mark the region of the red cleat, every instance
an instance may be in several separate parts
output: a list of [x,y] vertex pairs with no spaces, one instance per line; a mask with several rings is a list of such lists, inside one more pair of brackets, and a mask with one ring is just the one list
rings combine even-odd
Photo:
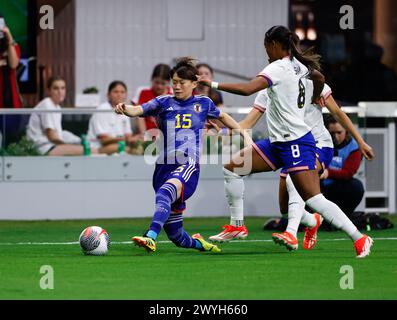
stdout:
[[373,244],[373,239],[366,235],[362,235],[364,236],[354,242],[354,247],[356,251],[357,255],[356,257],[359,258],[363,258],[369,255],[370,253],[370,249]]
[[211,236],[208,238],[212,241],[221,242],[226,242],[232,240],[239,239],[243,239],[247,237],[248,235],[248,231],[246,227],[244,225],[240,227],[236,227],[231,225],[224,225],[223,227],[223,231],[216,235]]
[[289,251],[296,250],[298,249],[298,241],[296,237],[290,233],[286,231],[282,233],[273,233],[272,236],[273,239],[276,244],[278,244],[277,243],[286,247]]
[[316,220],[316,226],[312,228],[305,227],[305,233],[303,243],[303,247],[305,250],[309,250],[313,249],[316,243],[317,239],[317,232],[323,220],[323,218],[317,213],[315,213],[314,216]]

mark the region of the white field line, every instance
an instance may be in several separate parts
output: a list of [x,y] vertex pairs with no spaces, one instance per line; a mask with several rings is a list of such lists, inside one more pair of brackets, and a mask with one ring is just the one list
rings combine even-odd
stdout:
[[[78,240],[73,242],[29,242],[7,243],[0,243],[0,246],[6,246],[29,245],[77,245],[79,244]],[[233,240],[228,243],[242,243],[263,242],[273,242],[273,240],[265,239],[249,239],[245,240]],[[334,239],[318,239],[319,242],[323,242],[344,241],[351,241],[351,239],[345,238],[338,238]],[[111,244],[120,245],[128,245],[132,244],[132,241],[122,241],[120,242],[112,241]],[[386,238],[373,238],[374,241],[385,240],[393,241],[397,240],[397,237],[388,237]],[[171,241],[158,241],[158,243],[171,243]]]

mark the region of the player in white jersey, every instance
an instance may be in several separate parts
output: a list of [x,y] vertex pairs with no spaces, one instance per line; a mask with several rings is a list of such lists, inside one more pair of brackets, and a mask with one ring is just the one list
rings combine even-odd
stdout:
[[[297,230],[300,222],[306,226],[304,241],[303,245],[305,249],[312,249],[316,243],[318,226],[320,226],[322,219],[320,215],[316,214],[311,214],[306,211],[304,202],[296,190],[291,179],[284,169],[280,174],[280,211],[284,217],[288,215],[288,224],[286,232],[280,233],[275,233],[271,236],[278,243],[285,245],[288,249],[293,250],[297,249],[298,243],[296,236]],[[316,141],[316,153],[317,161],[316,166],[320,174],[329,164],[333,156],[333,144],[331,135],[325,127],[322,114],[322,109],[321,105],[311,104],[305,108],[305,122],[309,126]],[[332,115],[359,141],[360,147],[363,153],[367,153],[370,148],[365,142],[351,121],[343,111],[338,106],[332,96],[331,88],[325,84],[321,95],[325,105]],[[245,238],[248,232],[244,224],[243,210],[239,208],[233,208],[232,212],[240,212],[241,216],[235,215],[231,217],[230,225],[225,225],[223,231],[216,235],[210,237],[211,240],[220,242],[238,239]],[[252,129],[266,111],[269,100],[266,89],[259,92],[256,98],[252,109],[245,119],[240,122],[241,127],[245,129]],[[310,90],[310,81],[307,88]]]
[[[249,95],[260,90],[268,88],[269,101],[268,108],[268,123],[270,138],[258,142],[254,145],[245,148],[238,154],[234,156],[230,163],[224,166],[225,187],[231,209],[242,209],[242,196],[244,187],[242,177],[251,173],[271,171],[283,167],[291,176],[293,183],[306,204],[324,217],[336,227],[346,232],[354,242],[357,257],[364,257],[368,255],[373,242],[371,238],[360,233],[338,206],[328,200],[321,194],[318,174],[316,168],[315,141],[310,128],[304,121],[304,110],[300,110],[310,103],[306,101],[308,93],[306,89],[308,78],[314,81],[313,100],[318,101],[323,90],[324,78],[318,71],[319,67],[319,57],[310,53],[303,53],[294,45],[292,32],[283,26],[276,26],[267,31],[265,38],[265,46],[270,63],[256,78],[247,83],[209,83],[204,77],[199,77],[199,81],[214,88],[241,95]],[[367,151],[372,154],[372,149]],[[250,167],[246,166],[249,161]]]

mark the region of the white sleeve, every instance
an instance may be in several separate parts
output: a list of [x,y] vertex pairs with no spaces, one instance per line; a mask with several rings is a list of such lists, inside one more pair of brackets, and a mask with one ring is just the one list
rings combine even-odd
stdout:
[[93,132],[96,138],[97,137],[100,135],[108,135],[110,134],[106,119],[107,114],[103,113],[97,113],[92,115],[91,121]]
[[56,113],[42,113],[41,116],[42,127],[45,129],[43,130],[50,129],[56,130],[58,127],[56,119]]
[[262,112],[265,112],[268,102],[268,96],[266,90],[261,90],[257,95],[255,99],[253,107],[257,109]]
[[[57,113],[44,113],[40,114],[41,125],[44,130],[49,129],[58,130],[56,129],[60,126],[57,122]],[[42,110],[51,110],[53,109],[50,104],[49,99],[44,99],[42,102]]]
[[322,92],[321,95],[325,100],[332,94],[332,91],[330,87],[326,84],[324,84],[324,87]]
[[267,79],[269,84],[269,87],[277,85],[281,80],[285,74],[285,72],[281,66],[280,66],[277,62],[277,61],[270,64],[263,69],[258,75],[263,77]]

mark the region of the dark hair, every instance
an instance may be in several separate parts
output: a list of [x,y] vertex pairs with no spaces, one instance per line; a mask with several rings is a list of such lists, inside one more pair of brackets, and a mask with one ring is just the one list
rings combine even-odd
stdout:
[[110,93],[113,89],[119,85],[121,85],[127,92],[127,87],[125,83],[123,81],[117,80],[115,81],[113,81],[109,84],[108,89],[108,93]]
[[157,64],[154,68],[152,73],[151,80],[158,77],[162,79],[162,80],[166,80],[169,81],[170,79],[170,67],[166,64]]
[[177,59],[177,63],[174,68],[172,68],[170,72],[170,77],[172,78],[176,73],[180,78],[193,81],[197,81],[198,70],[197,69],[195,63],[196,59],[195,59],[191,57],[182,57]]
[[328,114],[324,114],[323,119],[324,117],[324,122],[327,129],[329,129],[329,125],[338,123],[338,122],[332,115]]
[[294,57],[310,69],[321,70],[320,60],[321,56],[315,53],[312,47],[304,51],[301,51],[299,43],[300,42],[298,36],[290,31],[287,27],[281,26],[274,26],[266,32],[264,42],[268,43],[272,41],[279,42],[283,49],[291,51],[290,55],[291,59]]
[[208,69],[209,69],[210,73],[213,74],[214,74],[213,68],[208,64],[206,63],[200,63],[196,65],[196,68],[199,69],[202,67],[204,67]]
[[57,75],[58,76],[53,76],[48,79],[47,82],[47,89],[51,89],[52,86],[54,82],[58,81],[62,81],[66,82],[65,81],[61,76]]

